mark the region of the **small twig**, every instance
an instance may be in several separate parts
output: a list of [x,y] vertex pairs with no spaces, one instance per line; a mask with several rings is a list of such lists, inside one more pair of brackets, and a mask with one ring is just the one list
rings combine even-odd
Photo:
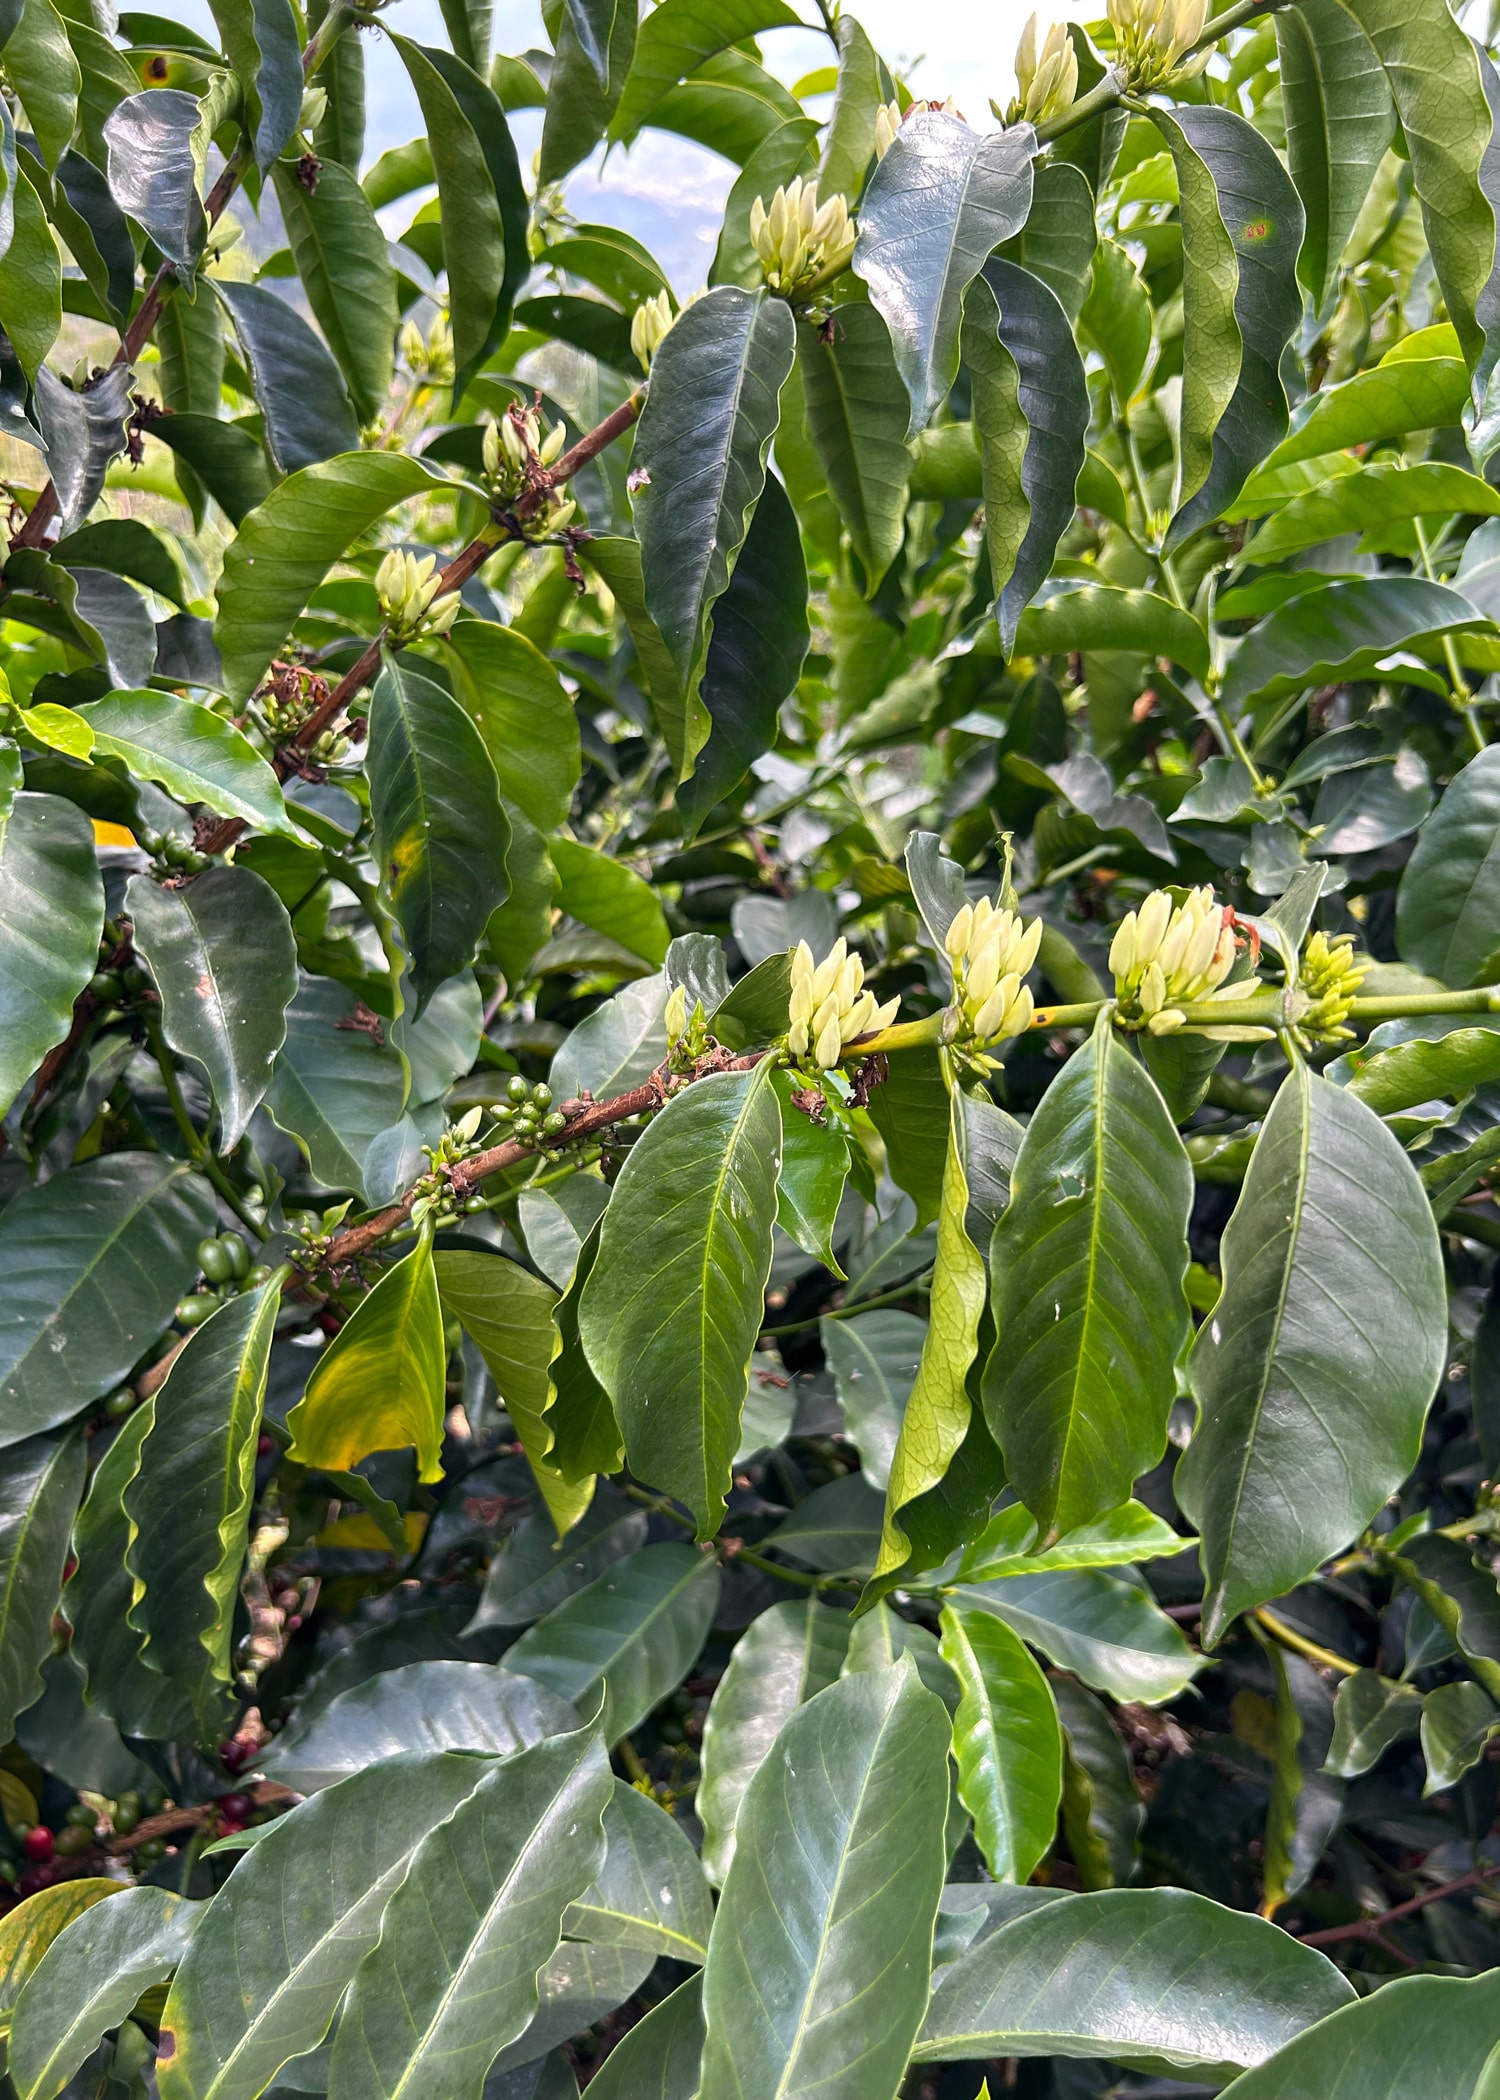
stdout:
[[[188,1831],[201,1831],[213,1824],[221,1813],[216,1800],[194,1806],[175,1808],[142,1820],[130,1833],[113,1835],[104,1841],[101,1849],[110,1856],[121,1856],[154,1839],[172,1837]],[[238,1789],[248,1794],[258,1807],[299,1802],[302,1796],[295,1791],[276,1782],[260,1781]]]
[[1257,1608],[1250,1616],[1278,1643],[1321,1667],[1349,1676],[1357,1675],[1360,1666],[1332,1650],[1309,1639],[1264,1608]]
[[1404,1961],[1410,1960],[1382,1936],[1388,1926],[1435,1903],[1467,1891],[1485,1886],[1500,1870],[1500,1862],[1469,1871],[1461,1877],[1415,1896],[1375,1917],[1361,1919],[1348,1924],[1293,1936],[1304,1945],[1323,1947],[1354,1939],[1377,1942]]

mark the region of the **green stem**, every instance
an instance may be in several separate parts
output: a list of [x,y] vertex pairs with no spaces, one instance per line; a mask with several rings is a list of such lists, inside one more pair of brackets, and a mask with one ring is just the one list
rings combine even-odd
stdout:
[[188,1110],[179,1079],[158,1023],[153,1019],[145,1019],[144,1024],[151,1052],[160,1072],[174,1120],[187,1146],[195,1167],[205,1176],[242,1224],[262,1243],[269,1237],[268,1227],[249,1210],[223,1170],[206,1139],[199,1133]]
[[[788,1583],[814,1591],[836,1588],[861,1589],[863,1584],[852,1578],[811,1574],[785,1566],[766,1557],[740,1541],[720,1540],[713,1542],[722,1561],[741,1561]],[[628,1498],[664,1517],[690,1532],[695,1529],[693,1520],[675,1508],[669,1500],[629,1483],[622,1483],[621,1490]]]
[[1389,1019],[1431,1014],[1500,1012],[1500,985],[1488,985],[1465,990],[1380,997],[1355,998],[1351,1011],[1351,1019],[1372,1023]]
[[822,1319],[849,1319],[873,1309],[896,1303],[922,1289],[931,1280],[931,1270],[914,1276],[897,1288],[871,1298],[861,1299],[805,1319],[773,1327],[761,1328],[763,1338],[775,1338],[806,1331],[818,1326]]
[[1312,1641],[1264,1608],[1257,1608],[1250,1616],[1281,1645],[1322,1667],[1331,1669],[1346,1676],[1358,1675],[1358,1665],[1330,1649]]
[[[1037,127],[1038,143],[1045,145],[1088,122],[1119,102],[1127,91],[1127,81],[1112,68],[1096,86],[1056,117],[1046,120]],[[1210,22],[1185,56],[1192,56],[1258,17],[1277,11],[1287,0],[1237,0],[1235,4]]]

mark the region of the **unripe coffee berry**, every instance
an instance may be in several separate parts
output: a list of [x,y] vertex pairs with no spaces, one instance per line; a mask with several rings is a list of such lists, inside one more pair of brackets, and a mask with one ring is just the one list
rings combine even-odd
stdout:
[[65,1813],[64,1822],[70,1826],[85,1828],[92,1833],[95,1828],[97,1819],[94,1810],[82,1801],[76,1801],[70,1805]]
[[95,1842],[95,1832],[92,1826],[86,1829],[77,1825],[68,1825],[58,1833],[55,1843],[56,1854],[63,1858],[76,1858],[93,1849]]
[[228,1282],[234,1273],[229,1252],[218,1237],[208,1237],[198,1243],[196,1255],[201,1272],[211,1283],[220,1284]]
[[111,1421],[122,1420],[135,1410],[137,1403],[137,1395],[131,1387],[123,1386],[109,1396],[104,1404],[104,1412],[107,1419]]
[[228,1258],[232,1275],[237,1278],[245,1278],[250,1270],[250,1251],[243,1238],[231,1231],[219,1235],[219,1244]]

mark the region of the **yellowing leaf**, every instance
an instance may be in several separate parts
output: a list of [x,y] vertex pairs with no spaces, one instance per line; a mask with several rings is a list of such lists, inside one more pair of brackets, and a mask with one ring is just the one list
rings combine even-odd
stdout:
[[381,1277],[316,1363],[302,1400],[288,1414],[292,1458],[310,1466],[348,1471],[373,1451],[416,1446],[421,1481],[431,1482],[443,1477],[439,1456],[443,1425],[446,1358],[440,1305],[429,1244],[425,1242]]
[[122,1884],[106,1878],[89,1877],[64,1882],[28,1897],[0,1923],[0,2034],[7,2033],[19,1993],[61,1932],[93,1904],[120,1892]]
[[[337,1519],[315,1535],[314,1542],[317,1546],[345,1550],[378,1551],[391,1552],[392,1541],[370,1514],[360,1511]],[[408,1552],[415,1552],[422,1542],[429,1522],[427,1512],[410,1511],[404,1514],[403,1524]]]

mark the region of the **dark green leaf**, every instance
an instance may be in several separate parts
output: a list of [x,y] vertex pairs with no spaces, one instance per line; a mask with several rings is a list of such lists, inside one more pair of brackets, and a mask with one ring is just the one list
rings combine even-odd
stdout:
[[286,1036],[286,1010],[298,991],[295,939],[284,906],[269,885],[249,869],[225,865],[210,868],[184,887],[169,890],[145,877],[133,877],[126,895],[138,951],[152,970],[162,1001],[163,1030],[173,1050],[196,1061],[207,1077],[219,1117],[219,1151],[232,1152],[270,1084],[273,1064]]
[[861,1672],[839,1681],[792,1715],[746,1792],[739,1819],[739,1841],[715,1917],[704,1978],[705,2036],[702,2077],[706,2091],[727,2096],[768,2093],[859,2100],[900,2080],[925,2009],[931,1935],[944,1864],[948,1716],[906,1660],[895,1669]]
[[[67,1035],[75,1002],[95,968],[103,916],[103,897],[90,823],[75,806],[52,795],[18,794],[0,826],[0,1104],[7,1110],[47,1051]],[[46,941],[36,939],[39,917],[46,919]]]
[[1087,1683],[1117,1699],[1153,1703],[1176,1696],[1202,1664],[1174,1625],[1135,1583],[1093,1570],[1068,1570],[960,1586],[951,1592],[954,1603],[994,1613],[1062,1668],[1073,1671]]
[[1131,1760],[1102,1702],[1068,1678],[1057,1678],[1051,1683],[1065,1737],[1061,1821],[1083,1888],[1096,1891],[1133,1881],[1139,1869],[1144,1809],[1136,1788]]
[[[819,126],[814,118],[792,115],[769,132],[754,149],[736,177],[725,205],[724,219],[709,276],[710,284],[734,284],[753,291],[764,281],[764,272],[749,238],[749,213],[755,197],[772,198],[777,188],[788,186],[799,175],[805,180],[817,171]],[[778,464],[790,480],[795,480],[784,456]],[[777,449],[784,452],[784,434]],[[850,29],[858,27],[846,16]]]
[[781,1141],[780,1114],[766,1062],[748,1072],[719,1074],[697,1082],[673,1099],[632,1148],[603,1221],[599,1256],[582,1297],[580,1330],[589,1361],[615,1406],[632,1468],[640,1477],[681,1499],[694,1513],[700,1537],[711,1537],[722,1517],[770,1263]]
[[580,1713],[592,1711],[604,1695],[603,1735],[610,1744],[629,1733],[689,1671],[713,1622],[720,1592],[717,1562],[683,1544],[650,1545],[622,1560],[593,1583],[555,1608],[506,1652],[507,1667],[536,1680],[572,1703]]
[[297,20],[289,0],[209,0],[225,51],[250,104],[256,165],[263,171],[273,164],[290,143],[301,113],[303,77]]
[[1094,196],[1081,170],[1065,161],[1047,161],[1036,167],[1031,208],[1024,226],[1001,250],[1004,260],[1023,267],[1050,288],[1071,324],[1076,323],[1088,292],[1097,242]]
[[375,856],[381,880],[406,939],[420,1010],[437,986],[470,963],[488,918],[507,893],[505,861],[508,834],[494,769],[472,719],[444,689],[390,658],[375,686],[370,710],[368,767]]
[[655,1800],[618,1778],[604,1816],[605,1857],[596,1882],[573,1902],[563,1921],[568,1936],[598,1944],[617,1944],[692,1963],[703,1962],[712,1918],[712,1900],[702,1866],[681,1824]]
[[358,443],[357,423],[342,376],[324,343],[288,302],[263,286],[214,279],[215,289],[227,308],[265,420],[265,443],[276,469],[285,476],[353,451]]
[[1378,667],[1393,651],[1425,647],[1436,638],[1474,622],[1475,610],[1455,591],[1414,576],[1386,575],[1336,580],[1310,590],[1274,612],[1240,644],[1225,673],[1221,697],[1236,712],[1251,704],[1272,702],[1317,685],[1378,676]]
[[851,302],[837,307],[826,330],[805,321],[798,329],[797,343],[808,429],[863,573],[867,593],[875,591],[900,548],[912,459],[905,442],[908,416],[907,392],[894,360],[889,330],[875,306]]
[[1173,1555],[1192,1545],[1141,1503],[1132,1500],[1095,1521],[1068,1532],[1049,1548],[1038,1545],[1039,1525],[1019,1501],[1000,1511],[968,1545],[959,1571],[965,1581],[1037,1573],[1058,1569],[1120,1566]]
[[40,197],[24,170],[17,175],[14,197],[14,225],[12,238],[0,261],[0,323],[24,372],[33,383],[62,326],[62,282],[61,257]]
[[115,692],[76,711],[76,718],[92,735],[94,752],[121,760],[136,776],[157,781],[182,803],[202,803],[218,813],[273,832],[292,833],[279,782],[269,765],[239,729],[210,708],[174,694],[142,689]]
[[561,1541],[549,1514],[536,1512],[524,1519],[492,1558],[480,1602],[467,1630],[472,1633],[494,1626],[527,1626],[594,1580],[618,1560],[644,1544],[647,1524],[646,1512],[626,1505],[607,1485],[600,1484],[584,1514]]
[[614,2047],[592,2080],[597,2100],[698,2100],[700,2088],[699,2072],[703,2038],[700,1975],[694,1974],[631,2028]]
[[138,222],[166,259],[190,277],[195,270],[207,237],[207,221],[198,187],[202,169],[195,146],[200,116],[198,99],[178,88],[161,88],[129,96],[112,111],[103,126],[111,190],[120,206]]
[[124,365],[112,367],[80,391],[74,391],[44,365],[36,373],[33,405],[57,494],[61,533],[67,534],[86,519],[101,491],[109,462],[125,449],[125,424],[130,412],[131,369]]
[[1493,2090],[1494,2037],[1500,2024],[1500,1979],[1490,1975],[1469,1981],[1428,1976],[1396,1979],[1370,1996],[1336,2011],[1281,2048],[1263,2067],[1248,2071],[1225,2090],[1227,2100],[1387,2100],[1424,2100],[1441,2091],[1445,2100],[1487,2100]]
[[832,1234],[844,1190],[849,1161],[847,1140],[841,1128],[827,1119],[825,1104],[822,1118],[799,1105],[793,1097],[799,1091],[790,1072],[778,1071],[772,1079],[781,1109],[782,1149],[778,1187],[778,1221],[785,1232],[811,1257],[842,1278],[843,1273],[832,1245]]
[[88,1494],[74,1526],[73,1547],[79,1563],[64,1592],[63,1607],[73,1631],[69,1654],[84,1676],[84,1697],[92,1714],[110,1718],[124,1734],[162,1739],[192,1721],[165,1678],[141,1660],[142,1639],[127,1619],[134,1597],[134,1581],[125,1559],[134,1534],[124,1507],[124,1496],[138,1468],[142,1440],[154,1423],[154,1399],[147,1399],[127,1420],[94,1470]]
[[[1101,2058],[1149,2069],[1164,2064],[1217,2079],[1232,2076],[1237,2067],[1260,2063],[1305,2029],[1350,2002],[1350,1989],[1329,1960],[1266,1923],[1183,1890],[1151,1888],[1071,1896],[1013,1917],[943,1975],[916,2052],[920,2060],[1007,2055]],[[1298,2098],[1333,2100],[1331,2087],[1298,2086]]]
[[1270,1915],[1307,1884],[1337,1826],[1345,1794],[1342,1781],[1329,1770],[1335,1723],[1332,1687],[1301,1657],[1267,1642],[1276,1692],[1276,1717],[1272,1785],[1263,1856],[1266,1915]]
[[41,1694],[40,1665],[52,1649],[52,1618],[58,1604],[70,1534],[82,1490],[85,1467],[84,1445],[77,1433],[38,1437],[13,1448],[0,1480],[0,1727],[9,1739],[17,1717]]
[[1372,1769],[1392,1744],[1416,1732],[1422,1717],[1422,1695],[1411,1687],[1386,1679],[1373,1669],[1361,1669],[1340,1682],[1335,1699],[1333,1734],[1326,1761],[1328,1770],[1341,1778],[1352,1778]]
[[1436,1228],[1414,1169],[1396,1139],[1369,1109],[1299,1063],[1283,1084],[1262,1129],[1223,1247],[1224,1290],[1188,1358],[1188,1379],[1201,1411],[1198,1429],[1176,1475],[1179,1500],[1200,1529],[1206,1580],[1205,1639],[1213,1645],[1238,1612],[1288,1591],[1361,1531],[1414,1464],[1424,1418],[1445,1361],[1447,1314]]
[[1500,751],[1481,751],[1457,774],[1418,837],[1416,848],[1403,871],[1397,901],[1397,936],[1402,958],[1450,985],[1463,987],[1486,975],[1500,945]]
[[[236,526],[268,496],[272,484],[263,444],[240,424],[221,422],[209,414],[175,411],[156,426],[156,435],[170,448],[179,464],[178,480],[186,497],[200,482]],[[176,300],[168,311],[176,311]]]
[[13,1444],[62,1422],[117,1385],[168,1323],[172,1306],[196,1275],[195,1243],[215,1226],[211,1191],[183,1163],[162,1154],[120,1152],[87,1162],[17,1195],[0,1218],[0,1264],[7,1281],[0,1313],[0,1443]]
[[24,0],[18,27],[5,44],[5,65],[8,82],[20,99],[44,163],[52,170],[71,143],[78,116],[82,76],[62,16],[51,0]]
[[647,882],[625,863],[564,835],[549,841],[549,853],[561,882],[556,901],[564,912],[620,944],[649,963],[660,966],[664,959],[671,936],[659,900]]
[[1500,1699],[1500,1593],[1493,1570],[1476,1560],[1459,1541],[1425,1532],[1405,1542],[1393,1557],[1396,1567],[1434,1619],[1469,1662],[1476,1676],[1491,1696]]
[[555,37],[555,54],[549,76],[545,107],[537,180],[543,185],[559,182],[592,153],[608,126],[618,104],[632,62],[638,34],[639,10],[616,0],[608,53],[607,87],[601,87],[599,74],[578,38],[570,10],[562,9]]
[[1117,649],[1170,657],[1201,679],[1209,665],[1209,644],[1202,625],[1189,613],[1153,593],[1059,577],[1046,587],[1039,601],[1022,614],[1016,644],[1022,655]]
[[[1418,338],[1407,338],[1385,362],[1314,394],[1299,414],[1293,431],[1277,447],[1230,513],[1235,515],[1261,485],[1280,468],[1302,461],[1320,463],[1312,470],[1320,480],[1335,462],[1340,448],[1355,445],[1366,446],[1416,430],[1458,422],[1468,393],[1467,371],[1456,354],[1401,355]],[[1449,350],[1456,353],[1456,339],[1447,335]]]
[[[343,376],[357,416],[362,423],[373,423],[386,399],[392,377],[397,319],[397,285],[384,236],[354,172],[336,162],[324,165],[312,190],[297,180],[290,163],[278,162],[274,171],[276,192],[301,281],[314,314]],[[358,37],[348,31],[339,42],[358,46]]]
[[306,976],[286,1015],[287,1037],[275,1065],[265,1103],[277,1123],[301,1142],[315,1176],[326,1188],[363,1191],[363,1165],[372,1140],[400,1117],[407,1093],[406,1071],[396,1050],[377,1043],[367,1031],[351,1024],[356,1000],[341,985]]
[[632,140],[668,90],[694,72],[713,55],[768,28],[797,24],[799,19],[786,0],[667,0],[644,21],[623,95],[609,128],[611,141]]
[[991,1255],[999,1338],[984,1377],[986,1413],[1018,1491],[1044,1529],[1046,1544],[1126,1501],[1135,1479],[1161,1456],[1174,1389],[1174,1363],[1189,1328],[1183,1285],[1188,1259],[1186,1232],[1192,1197],[1191,1170],[1162,1098],[1119,1041],[1107,1011],[1049,1090],[1027,1128],[1013,1174],[1011,1201],[996,1229]]
[[838,55],[835,95],[819,167],[819,191],[824,200],[836,194],[846,194],[852,203],[857,201],[874,155],[876,113],[889,96],[890,79],[866,32],[852,16],[843,13],[835,19],[834,34]]
[[1334,0],[1303,0],[1300,5],[1275,16],[1276,43],[1286,124],[1288,163],[1306,214],[1306,229],[1296,269],[1316,311],[1320,311],[1392,133],[1394,114],[1380,61],[1359,24]]
[[934,1049],[921,1046],[888,1054],[886,1076],[870,1095],[869,1114],[887,1150],[887,1170],[896,1186],[910,1195],[916,1207],[915,1225],[918,1230],[938,1216],[943,1199],[945,1156],[941,1141],[948,1110],[948,1091],[940,1058]]
[[776,1603],[758,1615],[737,1643],[715,1692],[704,1726],[701,1778],[695,1804],[704,1828],[703,1861],[710,1879],[722,1884],[734,1855],[736,1822],[750,1781],[765,1759],[782,1726],[796,1710],[838,1679],[847,1646],[848,1619],[809,1596],[805,1601]]
[[1046,1680],[1025,1645],[1003,1621],[987,1613],[949,1605],[942,1614],[942,1654],[962,1686],[963,1696],[953,1725],[959,1796],[974,1819],[976,1838],[992,1876],[999,1882],[1026,1883],[1053,1842],[1063,1782],[1062,1738],[1053,1697]]
[[386,1670],[344,1690],[278,1735],[265,1768],[279,1783],[311,1795],[381,1761],[411,1751],[426,1753],[456,1750],[506,1756],[576,1727],[577,1717],[569,1705],[528,1678],[488,1664],[434,1658]]
[[878,1489],[886,1486],[904,1412],[918,1369],[927,1324],[906,1312],[882,1307],[847,1319],[825,1318],[819,1325],[825,1357],[834,1376],[847,1434],[859,1451],[862,1472]]
[[765,1546],[801,1564],[825,1572],[867,1571],[872,1567],[880,1539],[883,1500],[879,1492],[858,1472],[839,1477],[812,1491],[764,1540]]

